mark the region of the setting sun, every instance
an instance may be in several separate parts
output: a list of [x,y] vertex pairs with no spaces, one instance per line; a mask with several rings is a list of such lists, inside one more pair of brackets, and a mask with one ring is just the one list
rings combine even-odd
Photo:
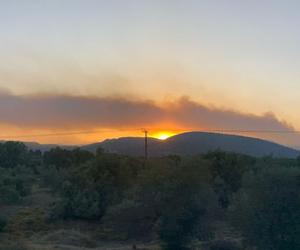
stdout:
[[174,135],[175,135],[175,134],[171,132],[167,132],[165,131],[163,132],[159,132],[152,135],[152,137],[156,138],[160,140],[165,140]]

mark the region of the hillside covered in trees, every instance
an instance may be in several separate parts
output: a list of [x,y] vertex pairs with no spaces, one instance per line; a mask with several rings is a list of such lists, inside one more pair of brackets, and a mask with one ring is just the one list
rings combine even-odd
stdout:
[[190,156],[169,155],[145,159],[137,156],[128,156],[109,153],[100,148],[94,153],[78,148],[69,150],[56,147],[45,152],[29,150],[24,144],[16,142],[0,143],[0,250],[109,249],[150,249],[181,250],[187,249],[212,250],[239,250],[243,249],[272,250],[300,250],[300,158],[273,158],[272,156],[254,157],[241,154],[216,151]]
[[[187,132],[173,136],[165,140],[161,140],[153,138],[148,138],[148,148],[150,156],[165,156],[171,154],[175,154],[183,156],[202,154],[206,153],[210,151],[219,150],[244,154],[256,157],[261,157],[267,155],[271,155],[275,157],[296,158],[300,153],[300,151],[272,142],[252,137],[241,136],[226,134],[202,132]],[[102,142],[83,146],[81,147],[84,149],[95,153],[99,146],[109,152],[134,156],[140,156],[144,155],[144,138],[140,137],[122,137],[124,138],[112,139],[108,139]]]

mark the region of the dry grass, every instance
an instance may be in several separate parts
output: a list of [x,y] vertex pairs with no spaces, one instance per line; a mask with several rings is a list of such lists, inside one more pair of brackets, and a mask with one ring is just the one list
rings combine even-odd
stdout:
[[[31,237],[30,250],[80,250],[133,250],[133,243],[129,242],[108,242],[95,239],[91,237],[89,232],[83,233],[85,232],[69,229],[60,229],[60,230],[49,232],[43,235],[39,235],[37,234]],[[136,245],[138,250],[159,250],[156,243],[150,244],[137,243]]]

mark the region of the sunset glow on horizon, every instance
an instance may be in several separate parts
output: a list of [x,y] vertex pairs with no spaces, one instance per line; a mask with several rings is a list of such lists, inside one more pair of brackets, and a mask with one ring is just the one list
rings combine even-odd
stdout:
[[177,134],[174,133],[169,131],[161,131],[156,133],[155,133],[150,136],[156,138],[160,140],[165,140]]
[[[300,83],[299,69],[300,65],[299,32],[300,17],[298,13],[300,1],[277,1],[271,2],[252,1],[248,2],[233,0],[229,5],[227,1],[203,1],[189,0],[185,1],[133,0],[91,1],[87,4],[84,0],[22,1],[13,0],[0,2],[0,26],[1,30],[0,49],[0,127],[2,131],[1,139],[30,140],[45,143],[78,144],[94,142],[108,138],[140,135],[140,128],[149,127],[156,138],[163,139],[183,131],[212,129],[221,130],[300,130],[300,120],[299,116],[300,96],[296,90]],[[293,146],[299,146],[300,136],[252,133],[249,135],[271,140]],[[87,131],[90,133],[65,135],[66,132]],[[58,134],[49,136],[43,134]]]

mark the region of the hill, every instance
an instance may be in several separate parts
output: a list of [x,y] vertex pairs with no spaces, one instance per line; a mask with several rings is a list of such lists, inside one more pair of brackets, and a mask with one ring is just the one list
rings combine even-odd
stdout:
[[58,147],[70,150],[76,148],[76,146],[61,145],[55,144],[42,144],[35,142],[23,142],[29,149],[34,150],[40,150],[42,152],[48,151],[52,148]]
[[[120,137],[122,138],[104,140],[103,142],[96,143],[83,146],[81,148],[92,152],[96,152],[97,148],[101,147],[107,151],[112,153],[116,153],[129,155],[138,156],[144,155],[144,138],[142,137]],[[148,141],[149,155],[157,155],[157,150],[161,144],[162,142],[161,140],[153,138],[148,138]]]
[[[258,157],[268,155],[272,155],[275,157],[279,157],[294,158],[300,155],[300,151],[278,144],[268,141],[250,137],[214,133],[198,132],[189,132],[177,135],[176,135],[163,141],[153,138],[149,138],[149,142],[148,147],[150,156],[160,156],[169,154],[188,155],[193,155],[201,153],[205,153],[212,150],[221,150],[245,154]],[[98,147],[103,147],[106,151],[116,153],[128,155],[141,156],[144,154],[144,138],[140,137],[123,137],[125,138],[109,139],[102,142],[83,146],[82,148],[90,151],[95,152]]]

